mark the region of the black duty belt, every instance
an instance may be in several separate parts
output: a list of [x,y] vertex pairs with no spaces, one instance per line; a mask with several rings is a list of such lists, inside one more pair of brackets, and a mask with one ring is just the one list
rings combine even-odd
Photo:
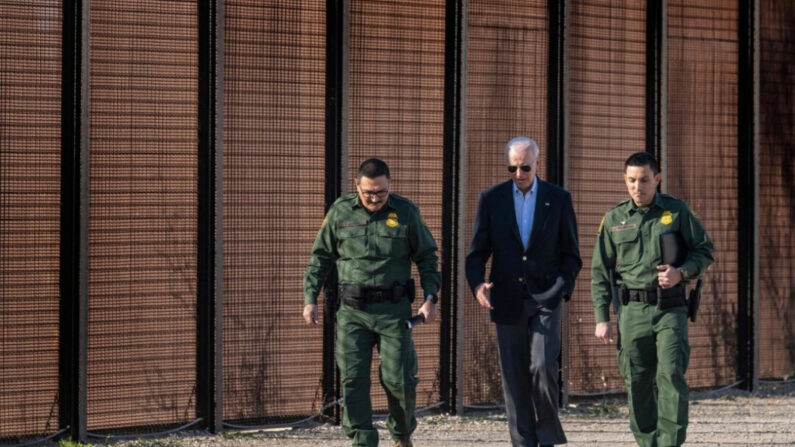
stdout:
[[679,284],[669,289],[654,289],[650,290],[640,289],[626,289],[626,293],[628,294],[628,301],[642,302],[648,304],[656,304],[660,297],[664,301],[680,299],[683,306],[685,302],[685,288],[683,285]]
[[339,284],[339,294],[342,302],[350,306],[360,309],[364,309],[367,305],[380,302],[390,301],[395,303],[399,302],[405,297],[411,296],[409,288],[413,285],[413,280],[405,285],[397,284],[391,288],[372,288],[357,284]]

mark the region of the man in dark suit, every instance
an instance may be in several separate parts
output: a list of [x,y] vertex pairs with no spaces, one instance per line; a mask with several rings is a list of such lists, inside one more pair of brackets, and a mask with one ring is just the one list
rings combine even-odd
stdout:
[[[511,440],[514,447],[533,447],[567,443],[558,415],[558,360],[561,343],[561,299],[568,300],[582,265],[579,253],[577,227],[570,194],[566,190],[536,178],[539,148],[531,138],[517,137],[506,143],[505,160],[512,179],[484,191],[481,195],[473,229],[472,243],[466,259],[467,280],[480,305],[490,310],[490,316],[496,327],[503,388]],[[489,281],[485,280],[486,263],[490,256],[492,260]]]

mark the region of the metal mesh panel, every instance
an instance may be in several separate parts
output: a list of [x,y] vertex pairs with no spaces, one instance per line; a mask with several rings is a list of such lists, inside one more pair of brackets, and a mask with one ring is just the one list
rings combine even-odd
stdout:
[[795,370],[795,272],[795,242],[791,228],[795,218],[795,153],[795,61],[795,5],[788,0],[761,1],[760,72],[760,102],[759,118],[760,136],[759,159],[759,228],[759,323],[758,327],[759,375],[764,378],[792,375]]
[[[347,164],[350,182],[346,187],[353,191],[353,179],[360,163],[370,157],[381,157],[390,167],[391,174],[390,190],[408,198],[417,204],[437,243],[441,247],[442,184],[444,67],[444,1],[396,0],[392,1],[352,0],[350,4],[350,30],[348,159]],[[422,407],[439,401],[439,323],[417,326],[413,335],[419,361],[417,405]],[[386,409],[386,397],[380,386],[372,386],[373,407],[379,411]],[[373,383],[378,384],[377,368],[380,362],[375,354],[373,364]],[[420,283],[415,266],[412,275]],[[418,299],[414,304],[415,313],[421,303]]]
[[0,439],[15,436],[50,434],[58,428],[59,265],[60,193],[61,1],[40,1],[35,3],[20,0],[3,2],[0,12],[0,408]]
[[[548,47],[547,1],[493,1],[471,0],[468,8],[466,92],[466,196],[462,231],[468,249],[480,192],[493,185],[508,180],[511,176],[506,170],[503,152],[505,144],[514,136],[524,135],[534,138],[541,150],[538,172],[542,179],[546,175],[546,135]],[[464,300],[463,311],[464,324],[459,333],[459,343],[463,344],[462,393],[464,405],[501,402],[503,398],[494,325],[490,322],[488,311],[479,306],[468,287],[462,269],[459,280],[464,284],[459,300]]]
[[[630,154],[645,149],[645,0],[620,0],[602,1],[588,0],[573,3],[570,8],[570,124],[568,186],[572,193],[578,222],[580,248],[583,264],[569,308],[569,388],[571,392],[608,390],[622,387],[623,383],[618,373],[615,345],[604,345],[594,337],[594,314],[590,291],[590,267],[597,230],[603,215],[620,201],[629,197],[622,179],[624,161]],[[615,331],[615,319],[611,314],[611,320]]]
[[91,111],[90,148],[89,301],[87,387],[87,422],[88,430],[181,423],[195,417],[196,324],[197,126],[197,13],[195,1],[128,1],[92,0],[91,5],[90,91]]
[[279,418],[315,413],[322,404],[322,330],[318,327],[307,328],[301,316],[303,273],[324,214],[325,2],[295,1],[270,2],[234,0],[225,3],[224,122],[224,344],[223,348],[224,420]]
[[673,0],[668,3],[668,106],[667,159],[662,160],[665,191],[686,201],[698,216],[713,241],[715,262],[704,276],[704,287],[698,321],[689,328],[691,354],[687,377],[690,386],[709,386],[729,383],[734,380],[737,355],[736,315],[737,291],[737,85],[738,49],[737,34],[738,12],[736,3],[723,3],[719,5],[712,1]]

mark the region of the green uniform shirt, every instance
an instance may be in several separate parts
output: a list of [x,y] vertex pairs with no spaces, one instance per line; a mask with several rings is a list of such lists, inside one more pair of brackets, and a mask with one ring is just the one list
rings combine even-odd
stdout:
[[685,280],[699,276],[713,261],[713,245],[704,228],[685,202],[669,195],[657,193],[652,203],[645,209],[638,208],[631,199],[625,200],[606,213],[599,228],[592,261],[592,295],[597,323],[609,321],[610,289],[609,269],[615,269],[617,284],[624,284],[631,289],[655,289],[658,284],[656,267],[661,264],[659,237],[662,232],[679,231],[688,247],[687,259],[680,267]]
[[416,263],[420,275],[422,288],[426,294],[437,293],[441,280],[438,270],[437,246],[416,205],[407,199],[391,193],[385,205],[375,213],[371,214],[361,205],[357,194],[353,193],[337,199],[330,209],[317,235],[303,280],[304,304],[316,304],[318,294],[332,265],[336,263],[339,283],[358,284],[374,288],[389,288],[397,284],[404,284],[411,276],[411,260]]

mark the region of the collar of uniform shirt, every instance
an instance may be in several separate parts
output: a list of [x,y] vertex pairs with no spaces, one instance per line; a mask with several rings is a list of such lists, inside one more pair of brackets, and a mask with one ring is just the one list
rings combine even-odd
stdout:
[[655,197],[650,205],[646,207],[637,207],[637,206],[631,198],[630,200],[632,206],[629,211],[631,213],[638,212],[645,213],[649,211],[653,205],[663,210],[662,198],[660,193],[655,193]]

